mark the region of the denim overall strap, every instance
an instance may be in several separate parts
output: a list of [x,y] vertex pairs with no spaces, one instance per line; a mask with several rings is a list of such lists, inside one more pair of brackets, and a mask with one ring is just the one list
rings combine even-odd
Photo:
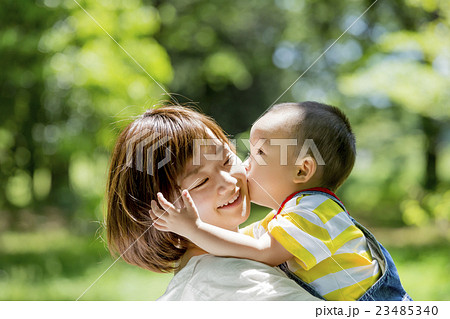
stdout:
[[[359,301],[371,301],[375,300],[380,301],[412,301],[412,299],[403,288],[397,269],[391,256],[387,250],[377,241],[373,234],[368,231],[365,227],[360,224],[350,216],[351,219],[355,224],[364,234],[367,240],[368,245],[373,257],[377,259],[382,270],[382,275],[374,285],[366,291],[364,295],[360,297]],[[383,264],[380,263],[381,260]]]
[[302,280],[291,271],[288,267],[286,262],[283,263],[277,266],[279,268],[292,280],[295,281],[295,282],[309,293],[314,296],[322,300],[327,300],[321,296],[314,287],[307,283]]
[[[350,218],[355,225],[362,231],[366,238],[367,243],[373,258],[377,260],[381,270],[382,274],[375,284],[364,293],[358,300],[361,301],[406,301],[412,300],[402,286],[400,280],[398,273],[392,258],[388,252],[365,227],[359,224],[354,218],[349,215]],[[289,270],[286,263],[277,266],[286,273],[288,277],[292,279],[298,284],[310,293],[315,296],[325,300],[312,286],[304,282]],[[296,195],[318,195],[325,196],[335,202],[348,214],[348,212],[340,200],[336,197],[324,192],[312,190],[298,192]]]

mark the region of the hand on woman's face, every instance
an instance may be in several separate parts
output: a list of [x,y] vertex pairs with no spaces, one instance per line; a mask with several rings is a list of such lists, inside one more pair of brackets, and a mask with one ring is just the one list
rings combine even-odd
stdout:
[[180,180],[178,184],[183,189],[188,189],[197,207],[201,220],[207,223],[223,228],[236,231],[239,225],[247,220],[250,212],[250,200],[248,193],[246,174],[245,169],[241,161],[231,150],[228,146],[214,142],[214,145],[206,145],[200,147],[200,156],[194,156],[193,160],[189,161],[185,170],[185,174]]

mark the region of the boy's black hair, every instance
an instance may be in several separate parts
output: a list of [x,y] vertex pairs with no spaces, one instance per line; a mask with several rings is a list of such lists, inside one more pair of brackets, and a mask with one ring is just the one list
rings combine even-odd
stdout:
[[267,112],[278,111],[289,108],[299,109],[298,113],[299,119],[294,128],[296,137],[300,142],[297,147],[301,148],[303,143],[306,139],[312,139],[324,161],[323,171],[320,186],[327,188],[333,191],[337,190],[348,177],[353,168],[356,156],[355,137],[353,133],[348,119],[344,113],[338,108],[333,106],[311,101],[297,103],[283,103],[272,106]]

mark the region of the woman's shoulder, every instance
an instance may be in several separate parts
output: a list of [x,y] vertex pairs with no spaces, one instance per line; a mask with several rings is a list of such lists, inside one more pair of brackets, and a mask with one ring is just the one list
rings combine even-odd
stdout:
[[255,261],[245,259],[222,257],[218,257],[211,255],[202,255],[192,257],[185,267],[176,274],[170,284],[165,295],[159,300],[314,300],[314,297],[308,294],[294,282],[287,278],[284,273],[280,270]]

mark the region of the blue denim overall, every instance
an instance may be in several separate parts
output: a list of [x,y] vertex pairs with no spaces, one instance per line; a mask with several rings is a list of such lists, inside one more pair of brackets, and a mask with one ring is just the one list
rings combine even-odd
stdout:
[[[373,286],[366,291],[357,301],[412,301],[411,297],[407,294],[402,285],[394,262],[391,256],[388,252],[375,238],[366,228],[361,225],[350,216],[349,216],[354,223],[364,234],[366,238],[368,246],[371,252],[373,258],[377,260],[381,270],[382,275]],[[284,263],[278,266],[287,276],[313,295],[323,300],[325,300],[312,286],[304,282],[288,269],[287,264]],[[296,194],[319,194],[328,197],[338,204],[347,212],[346,208],[343,205],[337,198],[327,193],[319,191],[308,190],[306,191],[302,191]]]

